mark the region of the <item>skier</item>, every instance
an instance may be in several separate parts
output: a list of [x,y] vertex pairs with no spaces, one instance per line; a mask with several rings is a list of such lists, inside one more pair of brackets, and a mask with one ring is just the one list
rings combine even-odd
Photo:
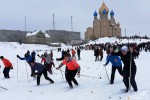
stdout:
[[32,61],[36,61],[35,56],[36,56],[36,52],[33,50],[32,54],[31,52],[32,60]]
[[80,57],[80,53],[81,51],[79,47],[77,49],[78,60],[82,59]]
[[51,74],[53,74],[52,71],[52,66],[53,64],[55,68],[55,66],[52,60],[50,55],[46,52],[44,54],[46,61],[46,65],[45,63],[47,71]]
[[26,54],[25,52],[24,58],[23,58],[18,55],[17,54],[17,58],[19,58],[21,60],[26,60],[26,61],[29,65],[31,69],[31,77],[34,77],[35,75],[35,70],[31,68],[33,67],[30,66],[30,62],[33,60],[31,55],[30,54],[29,49]]
[[3,71],[3,73],[5,78],[10,78],[9,73],[10,69],[13,69],[12,63],[7,59],[2,56],[0,56],[0,58],[2,61],[5,67]]
[[60,66],[55,69],[59,70],[63,65],[66,65],[67,68],[65,72],[66,74],[66,80],[68,83],[71,89],[72,88],[73,88],[72,82],[71,82],[72,80],[77,87],[79,85],[75,78],[76,73],[79,77],[80,73],[80,65],[75,61],[77,60],[72,59],[70,56],[70,54],[66,54],[64,57],[64,59],[60,65],[58,65]]
[[[136,51],[133,51],[133,49],[131,46],[128,51],[128,47],[127,46],[123,46],[121,49],[121,51],[117,52],[112,52],[112,55],[115,55],[120,56],[122,61],[124,65],[123,72],[123,81],[126,87],[125,93],[126,92],[128,92],[129,88],[129,79],[130,77],[130,82],[135,92],[139,91],[138,90],[137,85],[135,80],[136,70],[137,69],[136,66],[134,59],[134,55],[136,55]],[[130,68],[131,66],[131,70],[130,72]],[[130,75],[131,73],[131,77]]]
[[104,67],[107,66],[107,65],[110,61],[112,65],[112,68],[111,77],[110,84],[113,84],[114,83],[115,73],[116,69],[117,69],[120,75],[123,76],[122,66],[121,59],[120,60],[119,56],[115,56],[110,53],[114,52],[114,48],[112,47],[111,46],[110,51],[108,50],[107,52],[108,56],[107,54],[106,64],[104,64]]
[[40,85],[40,80],[42,73],[44,75],[45,79],[51,81],[49,82],[54,83],[54,81],[48,77],[46,67],[40,63],[37,63],[33,61],[31,62],[30,63],[30,64],[32,68],[33,69],[39,71],[35,74],[37,74],[37,85]]

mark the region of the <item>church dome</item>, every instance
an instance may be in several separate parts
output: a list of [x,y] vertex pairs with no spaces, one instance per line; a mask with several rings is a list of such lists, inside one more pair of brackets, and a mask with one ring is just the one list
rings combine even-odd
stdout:
[[103,10],[105,9],[108,14],[109,10],[105,3],[103,1],[103,3],[99,10],[99,13],[103,14]]
[[95,11],[93,15],[96,16],[98,15],[96,11]]
[[114,12],[113,9],[110,13],[111,16],[114,16]]

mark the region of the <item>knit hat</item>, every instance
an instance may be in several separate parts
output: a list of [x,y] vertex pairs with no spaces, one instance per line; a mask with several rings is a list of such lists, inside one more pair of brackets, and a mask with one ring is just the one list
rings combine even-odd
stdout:
[[121,50],[122,51],[126,51],[127,52],[128,51],[128,47],[127,46],[123,46]]

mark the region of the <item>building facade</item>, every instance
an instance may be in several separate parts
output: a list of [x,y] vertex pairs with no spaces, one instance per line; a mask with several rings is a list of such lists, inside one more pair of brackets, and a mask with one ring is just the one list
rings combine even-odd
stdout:
[[54,42],[52,43],[57,42],[62,42],[66,43],[69,42],[73,40],[81,40],[80,36],[80,32],[76,32],[61,30],[48,30],[45,32],[51,36],[51,42]]
[[[93,15],[94,15],[93,27],[88,27],[85,33],[85,39],[90,40],[91,40],[103,37],[115,37],[113,36],[117,37],[121,36],[121,30],[119,21],[117,24],[114,17],[114,13],[113,9],[109,14],[109,9],[103,1],[103,3],[99,10],[99,17],[100,17],[98,20],[98,13],[95,11]],[[108,17],[110,13],[110,20]]]
[[44,33],[40,30],[41,31],[30,32],[32,33],[27,33],[26,38],[26,43],[40,44],[50,44],[50,36],[49,35]]
[[27,32],[18,30],[0,30],[0,41],[7,42],[25,42],[26,40],[25,41],[26,37]]

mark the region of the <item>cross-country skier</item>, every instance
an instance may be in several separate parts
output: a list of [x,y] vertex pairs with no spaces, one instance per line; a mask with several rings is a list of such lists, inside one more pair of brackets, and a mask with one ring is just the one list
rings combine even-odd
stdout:
[[58,65],[60,66],[55,69],[57,69],[61,68],[63,65],[67,65],[65,66],[67,67],[65,72],[66,74],[66,80],[68,83],[71,89],[72,88],[73,88],[72,82],[70,81],[73,81],[75,85],[79,86],[77,85],[79,85],[75,78],[76,73],[78,75],[80,75],[80,65],[75,61],[77,60],[72,59],[70,55],[71,54],[66,54],[65,56],[64,54],[64,59],[60,65]]
[[112,68],[111,77],[110,84],[112,84],[114,83],[115,73],[116,69],[117,69],[120,75],[123,76],[122,66],[121,59],[120,60],[119,56],[116,56],[111,54],[114,50],[113,46],[112,48],[111,46],[110,51],[108,49],[107,54],[108,54],[106,60],[106,64],[103,65],[106,66],[110,61],[112,65]]
[[48,77],[46,67],[40,63],[37,63],[33,61],[31,62],[30,63],[30,64],[32,68],[33,69],[39,71],[35,74],[37,74],[37,85],[40,85],[40,80],[42,73],[44,75],[45,79],[51,81],[49,82],[54,83],[54,81]]
[[10,78],[9,73],[10,69],[13,69],[12,63],[7,59],[2,56],[0,58],[2,61],[5,67],[3,71],[4,77],[6,78]]
[[25,52],[25,54],[23,58],[18,55],[16,56],[21,60],[26,60],[26,61],[29,65],[31,67],[31,77],[34,77],[35,75],[35,70],[33,69],[32,68],[30,65],[30,62],[33,60],[31,55],[30,54],[29,49],[26,54]]
[[[123,81],[126,87],[126,91],[124,92],[128,92],[129,88],[129,79],[130,77],[130,82],[135,92],[139,91],[138,90],[137,85],[135,80],[136,70],[137,69],[136,66],[134,59],[134,55],[136,55],[136,52],[132,50],[134,49],[131,47],[130,47],[129,51],[127,46],[123,46],[121,50],[122,51],[116,52],[114,54],[114,52],[111,54],[120,56],[122,61],[124,65],[123,72]],[[130,66],[131,68],[131,77],[130,74]],[[131,63],[131,67],[130,65]]]

